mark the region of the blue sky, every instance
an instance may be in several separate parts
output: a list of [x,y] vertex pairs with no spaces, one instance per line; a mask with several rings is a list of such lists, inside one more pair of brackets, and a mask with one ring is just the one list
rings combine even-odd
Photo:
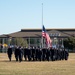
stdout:
[[0,0],[0,34],[6,34],[16,32],[22,30],[20,29],[36,28],[42,28],[42,2],[43,4],[43,23],[46,29],[47,28],[75,28],[75,0]]

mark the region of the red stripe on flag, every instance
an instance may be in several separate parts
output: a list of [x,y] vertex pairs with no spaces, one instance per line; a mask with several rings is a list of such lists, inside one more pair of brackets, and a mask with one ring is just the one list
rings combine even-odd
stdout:
[[44,32],[42,32],[42,36],[45,37],[46,35],[46,33]]
[[46,40],[47,47],[52,47],[52,40],[51,40],[49,35],[46,31],[44,26],[43,25],[42,34],[42,35]]

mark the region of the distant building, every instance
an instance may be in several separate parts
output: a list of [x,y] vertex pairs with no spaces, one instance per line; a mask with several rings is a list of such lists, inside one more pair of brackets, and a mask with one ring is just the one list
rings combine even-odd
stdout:
[[[29,42],[27,43],[31,46],[41,46],[41,43],[42,31],[41,29],[21,29],[21,31],[16,32],[9,34],[0,35],[0,42],[1,44],[8,43],[8,39],[9,40],[20,37],[23,38],[24,38]],[[46,29],[49,34],[51,39],[52,39],[52,42],[53,46],[58,45],[63,45],[63,39],[66,38],[73,36],[75,36],[75,27],[74,29],[72,28],[73,29],[69,28],[71,29],[65,28],[67,29]],[[45,39],[44,41],[44,47],[45,45]],[[33,40],[34,40],[34,42],[30,41]]]

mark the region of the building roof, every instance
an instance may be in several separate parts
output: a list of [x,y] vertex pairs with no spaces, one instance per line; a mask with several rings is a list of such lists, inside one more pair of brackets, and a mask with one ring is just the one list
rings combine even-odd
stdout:
[[[0,35],[0,39],[1,38],[5,37],[3,38],[8,37],[41,37],[42,35],[42,29],[20,29],[22,30],[17,32],[11,33],[7,35],[3,34],[5,35]],[[46,29],[49,34],[53,33],[51,34],[59,33],[59,36],[63,36],[61,37],[65,36],[66,37],[75,36],[75,28],[71,29]]]
[[[66,31],[75,31],[75,28],[46,28],[47,31],[53,30]],[[38,28],[36,29],[21,29],[21,31],[42,31],[42,29]]]
[[69,34],[72,33],[72,32],[69,33],[69,32],[66,33],[65,31],[53,30],[47,32],[51,34],[56,34],[58,36],[65,37],[63,36],[69,37],[73,35]]
[[7,35],[3,34],[4,35],[0,35],[0,38],[4,38],[9,37]]
[[15,33],[9,34],[9,36],[14,37],[41,37],[41,32],[36,32],[38,33],[34,32],[23,32],[19,31],[21,32],[17,32]]

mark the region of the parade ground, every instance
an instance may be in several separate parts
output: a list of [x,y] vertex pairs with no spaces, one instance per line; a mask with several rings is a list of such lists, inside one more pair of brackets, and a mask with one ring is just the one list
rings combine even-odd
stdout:
[[14,54],[10,63],[9,59],[8,61],[8,57],[6,53],[0,53],[0,75],[75,75],[75,53],[70,53],[69,55],[69,59],[68,60],[54,61],[48,61],[50,62],[46,61],[40,61],[42,62],[38,61],[24,61],[24,60],[21,62],[16,62],[14,56]]

